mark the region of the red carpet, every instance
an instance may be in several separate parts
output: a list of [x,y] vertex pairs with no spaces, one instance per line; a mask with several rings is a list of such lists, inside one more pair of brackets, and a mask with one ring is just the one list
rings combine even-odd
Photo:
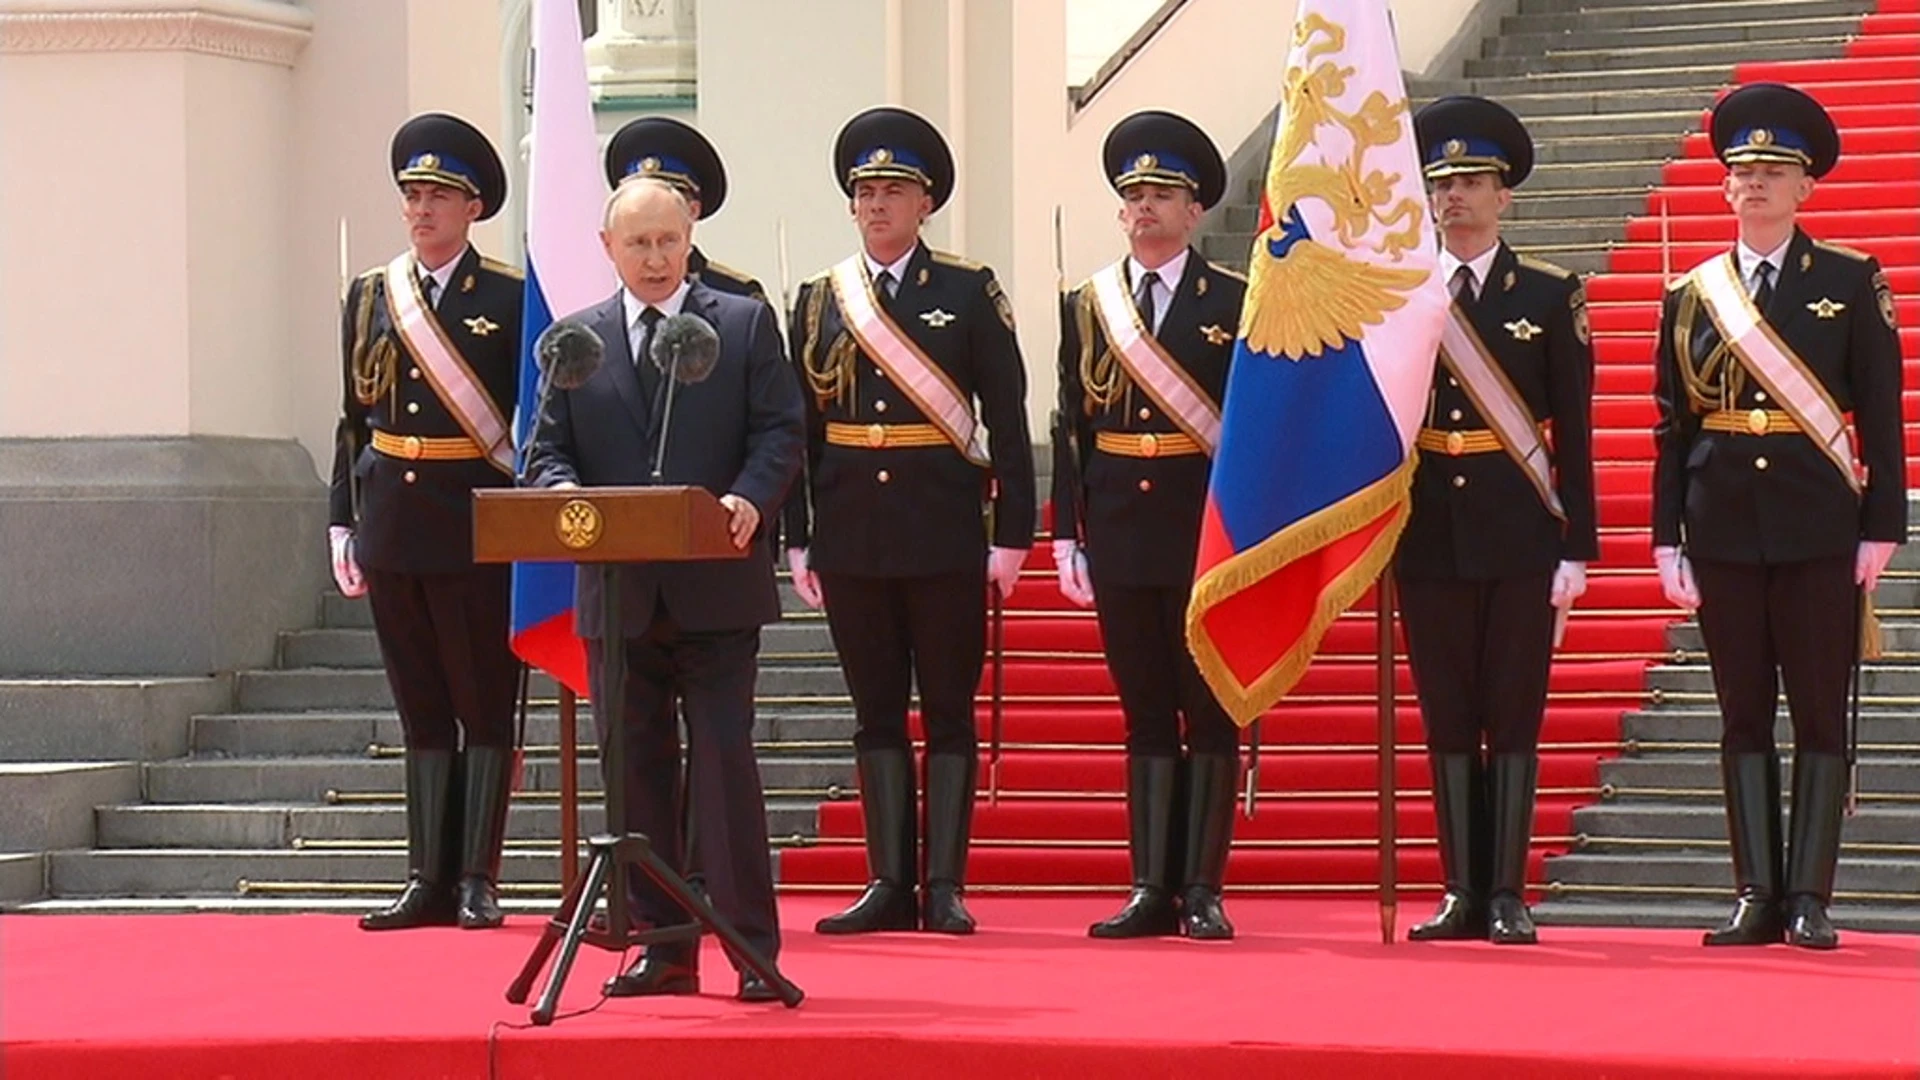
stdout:
[[[617,1002],[544,1030],[513,1030],[526,1016],[499,996],[538,930],[532,919],[486,935],[443,930],[368,936],[337,916],[11,917],[0,921],[0,1031],[6,1080],[509,1078],[527,1080],[623,1075],[792,1078],[821,1076],[1170,1077],[1512,1078],[1915,1077],[1920,1066],[1920,938],[1850,934],[1841,952],[1821,956],[1785,949],[1704,951],[1692,932],[1546,929],[1536,949],[1501,949],[1481,944],[1380,946],[1374,906],[1352,901],[1235,901],[1242,940],[1219,946],[1176,941],[1091,943],[1082,927],[1109,910],[1111,898],[978,900],[983,931],[971,941],[908,934],[835,941],[791,930],[782,966],[809,994],[797,1011],[732,1002],[733,975],[709,948],[705,997]],[[562,1010],[590,1006],[615,959],[590,950],[578,966]],[[803,898],[784,902],[789,926],[809,926],[825,902]]]

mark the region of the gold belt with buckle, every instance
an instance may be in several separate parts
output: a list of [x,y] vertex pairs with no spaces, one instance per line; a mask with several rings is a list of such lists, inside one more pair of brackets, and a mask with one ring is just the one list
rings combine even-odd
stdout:
[[1203,448],[1190,436],[1180,432],[1150,433],[1130,433],[1107,431],[1100,431],[1095,433],[1095,446],[1097,450],[1118,456],[1141,458],[1188,456],[1204,454]]
[[1455,456],[1496,452],[1501,451],[1503,447],[1496,432],[1490,429],[1469,429],[1449,430],[1421,428],[1416,437],[1416,447],[1423,451]]
[[868,449],[889,449],[940,446],[950,446],[951,442],[938,426],[925,423],[903,424],[859,424],[829,421],[826,426],[826,440],[830,445]]
[[1721,410],[1708,413],[1701,419],[1703,429],[1712,431],[1756,435],[1797,433],[1802,430],[1789,412],[1755,408],[1750,410]]
[[372,433],[372,448],[382,455],[409,460],[451,461],[484,459],[488,454],[473,440],[466,437],[427,437],[411,435],[403,436],[376,429]]

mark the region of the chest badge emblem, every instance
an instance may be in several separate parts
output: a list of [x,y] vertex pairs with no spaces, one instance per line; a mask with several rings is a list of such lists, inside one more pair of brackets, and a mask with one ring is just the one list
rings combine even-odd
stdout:
[[1521,342],[1529,342],[1544,333],[1543,329],[1533,324],[1524,317],[1518,321],[1505,323],[1504,326],[1514,339]]
[[936,308],[920,313],[918,317],[932,328],[942,328],[957,320],[957,316],[940,308]]
[[477,316],[462,320],[473,335],[479,337],[485,337],[500,329],[500,326],[483,316]]
[[1806,305],[1807,309],[1811,311],[1820,319],[1827,320],[1836,318],[1840,312],[1845,310],[1846,304],[1833,301],[1832,299],[1823,297],[1819,300]]
[[1200,328],[1200,332],[1210,345],[1218,346],[1227,344],[1233,340],[1233,334],[1225,330],[1217,324],[1210,324]]

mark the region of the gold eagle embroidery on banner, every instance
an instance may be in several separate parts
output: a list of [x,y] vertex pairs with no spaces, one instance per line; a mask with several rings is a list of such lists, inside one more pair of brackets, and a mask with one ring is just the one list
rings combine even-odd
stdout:
[[[1306,50],[1306,64],[1287,71],[1280,142],[1267,182],[1267,201],[1278,217],[1257,239],[1249,273],[1249,301],[1244,336],[1253,350],[1298,361],[1355,340],[1406,302],[1406,295],[1428,279],[1428,269],[1395,269],[1350,256],[1347,252],[1363,246],[1395,263],[1421,242],[1424,208],[1417,199],[1392,197],[1400,175],[1366,167],[1370,151],[1398,143],[1408,108],[1407,100],[1391,101],[1378,91],[1367,96],[1357,111],[1348,114],[1332,104],[1356,69],[1316,59],[1345,49],[1346,31],[1338,24],[1313,14],[1296,29],[1296,45],[1320,39]],[[1332,124],[1344,128],[1353,141],[1350,158],[1336,164],[1296,163],[1319,128]],[[1295,204],[1306,198],[1319,199],[1332,213],[1338,247],[1309,238]],[[1376,227],[1389,230],[1375,244],[1365,239]]]

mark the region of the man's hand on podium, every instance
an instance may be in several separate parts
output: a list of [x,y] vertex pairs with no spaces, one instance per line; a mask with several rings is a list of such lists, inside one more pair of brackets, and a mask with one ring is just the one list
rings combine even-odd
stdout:
[[761,519],[760,511],[748,498],[732,493],[720,496],[719,502],[730,512],[730,532],[732,541],[737,548],[744,549],[749,545]]

